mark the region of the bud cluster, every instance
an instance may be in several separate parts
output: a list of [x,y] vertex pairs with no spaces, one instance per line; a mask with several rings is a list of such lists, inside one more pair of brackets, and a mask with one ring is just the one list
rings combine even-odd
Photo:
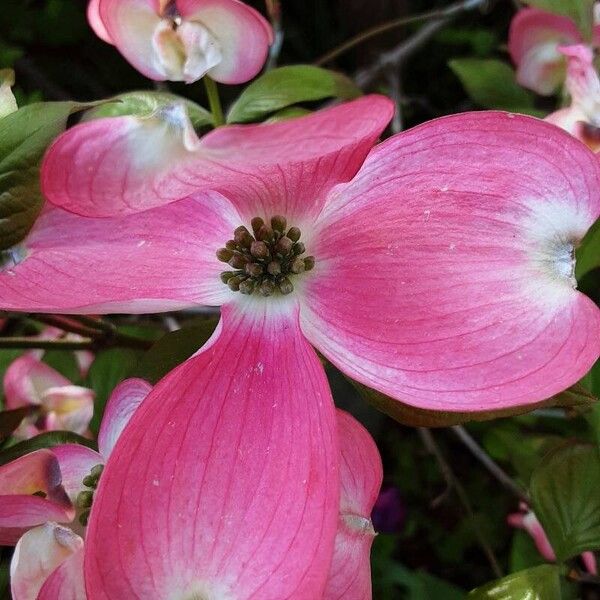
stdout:
[[76,499],[76,505],[81,511],[79,517],[79,521],[83,526],[87,526],[95,491],[104,466],[101,463],[93,467],[90,472],[82,481],[83,485],[91,489],[82,491],[79,493]]
[[278,292],[285,295],[291,293],[295,287],[289,277],[311,270],[315,264],[314,256],[302,257],[306,250],[304,244],[300,241],[301,231],[296,227],[287,228],[287,222],[285,217],[277,215],[270,219],[270,226],[262,218],[256,217],[251,221],[252,233],[243,225],[235,229],[233,239],[228,241],[225,246],[217,251],[217,257],[220,261],[228,263],[234,270],[221,273],[221,280],[233,291],[238,291],[249,296],[256,292],[266,297]]

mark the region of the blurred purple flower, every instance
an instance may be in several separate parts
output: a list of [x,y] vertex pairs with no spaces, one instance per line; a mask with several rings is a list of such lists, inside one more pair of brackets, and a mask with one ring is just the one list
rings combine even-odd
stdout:
[[372,520],[374,528],[377,532],[384,533],[397,533],[401,531],[405,523],[407,510],[399,489],[394,486],[388,486],[381,491],[373,509],[372,516]]

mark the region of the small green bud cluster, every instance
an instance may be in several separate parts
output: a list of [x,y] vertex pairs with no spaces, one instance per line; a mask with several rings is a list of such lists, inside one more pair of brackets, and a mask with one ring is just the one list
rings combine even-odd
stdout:
[[79,493],[76,500],[76,505],[81,511],[79,517],[79,521],[83,526],[87,526],[93,501],[94,493],[97,487],[99,479],[105,465],[99,464],[93,467],[90,472],[82,481],[83,485],[91,489],[88,490],[84,490]]
[[234,270],[221,273],[221,280],[233,291],[238,291],[249,296],[255,292],[265,297],[270,296],[277,292],[286,295],[293,291],[294,287],[290,277],[311,270],[315,264],[314,256],[301,257],[307,251],[301,240],[301,231],[296,227],[287,228],[287,222],[285,217],[277,215],[270,219],[270,226],[262,218],[256,217],[251,221],[252,233],[243,225],[234,230],[234,238],[228,241],[224,247],[219,249],[216,254],[219,260],[229,264]]

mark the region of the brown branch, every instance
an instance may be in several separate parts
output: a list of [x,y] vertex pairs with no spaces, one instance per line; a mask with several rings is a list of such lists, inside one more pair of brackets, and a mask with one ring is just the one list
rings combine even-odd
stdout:
[[425,447],[435,458],[442,474],[447,483],[456,491],[458,497],[470,520],[473,527],[473,531],[489,562],[493,572],[497,578],[501,578],[503,574],[498,561],[491,547],[475,523],[475,516],[470,501],[466,492],[460,482],[454,474],[449,464],[444,457],[430,430],[426,428],[418,428],[418,431]]
[[408,17],[399,18],[382,24],[369,29],[355,36],[346,42],[321,57],[315,61],[316,66],[326,64],[354,47],[382,34],[387,32],[412,23],[434,19],[447,21],[457,15],[483,6],[489,0],[462,0],[451,5],[443,9],[434,10]]
[[529,498],[523,489],[497,464],[492,459],[485,451],[467,431],[464,427],[459,425],[451,427],[451,429],[459,439],[468,449],[472,454],[488,471],[491,474],[509,491],[523,501],[529,503]]

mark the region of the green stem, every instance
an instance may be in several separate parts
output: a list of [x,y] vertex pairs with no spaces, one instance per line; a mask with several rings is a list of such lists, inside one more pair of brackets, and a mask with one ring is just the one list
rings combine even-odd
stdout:
[[208,98],[210,109],[213,117],[215,128],[225,124],[225,120],[216,83],[208,76],[204,76],[203,80]]

